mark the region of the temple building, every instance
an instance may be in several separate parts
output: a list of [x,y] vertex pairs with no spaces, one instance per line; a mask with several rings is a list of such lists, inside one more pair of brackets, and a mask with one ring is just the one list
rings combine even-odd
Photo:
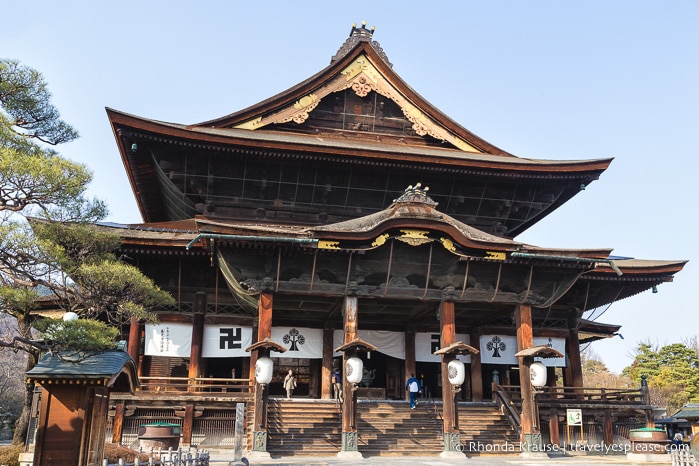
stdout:
[[[460,454],[465,436],[463,415],[496,402],[498,387],[514,387],[516,412],[509,419],[514,439],[558,443],[566,409],[544,412],[533,396],[533,364],[543,364],[546,389],[565,398],[569,387],[584,393],[579,345],[618,334],[621,325],[584,320],[586,312],[647,291],[672,280],[686,262],[614,258],[611,249],[558,249],[521,243],[515,238],[595,182],[613,160],[537,160],[518,157],[478,137],[439,111],[401,79],[368,27],[356,26],[325,68],[299,84],[248,108],[197,124],[167,123],[106,109],[144,223],[100,226],[122,237],[121,254],[177,299],[174,308],[156,309],[157,323],[132,322],[126,334],[129,354],[136,360],[141,387],[134,395],[114,396],[111,416],[112,438],[127,444],[144,418],[181,423],[183,444],[229,445],[237,404],[245,402],[250,451],[281,451],[288,431],[272,431],[272,418],[293,405],[315,418],[312,406],[325,404],[337,414],[325,421],[331,451],[347,455],[369,453],[365,402],[407,406],[405,384],[412,373],[419,378],[437,426],[438,452]],[[589,411],[606,436],[617,435],[615,426],[649,410],[646,402],[632,394],[621,411]],[[291,369],[298,383],[289,402],[281,382]],[[342,372],[343,396],[333,400],[333,371]],[[263,360],[272,362],[271,380],[258,383]],[[421,403],[412,415],[426,415]]]

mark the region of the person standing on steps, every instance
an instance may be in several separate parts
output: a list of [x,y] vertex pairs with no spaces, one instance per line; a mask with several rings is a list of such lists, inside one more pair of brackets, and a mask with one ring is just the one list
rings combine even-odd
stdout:
[[332,383],[334,394],[334,398],[341,403],[343,402],[342,383],[342,375],[339,369],[335,369],[332,376]]
[[287,395],[287,399],[291,399],[292,395],[293,395],[293,391],[296,387],[297,383],[296,382],[296,378],[293,374],[293,370],[289,369],[288,373],[283,382],[283,387],[286,391]]
[[417,405],[417,397],[420,392],[420,384],[414,373],[411,373],[411,377],[408,380],[406,384],[406,388],[409,392],[409,397],[411,409],[415,409]]

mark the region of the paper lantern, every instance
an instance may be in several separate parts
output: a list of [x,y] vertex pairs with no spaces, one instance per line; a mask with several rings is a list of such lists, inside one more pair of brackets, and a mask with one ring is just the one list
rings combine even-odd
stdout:
[[539,362],[533,362],[530,367],[530,376],[531,382],[534,387],[542,387],[546,385],[547,379],[547,368],[543,363]]
[[262,357],[257,360],[255,366],[255,378],[258,383],[263,384],[267,384],[271,382],[273,374],[273,362],[270,358],[266,357]]
[[465,370],[464,363],[457,359],[448,362],[448,378],[450,383],[455,386],[459,386],[463,384],[465,379]]
[[363,377],[363,362],[360,358],[352,357],[346,360],[346,376],[349,383],[355,384],[359,384]]

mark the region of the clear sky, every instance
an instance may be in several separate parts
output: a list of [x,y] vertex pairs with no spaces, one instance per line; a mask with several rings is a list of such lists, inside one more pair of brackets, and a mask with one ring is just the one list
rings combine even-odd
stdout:
[[81,139],[58,148],[65,157],[87,164],[95,173],[90,192],[110,205],[110,222],[139,223],[141,219],[105,113],[105,106],[149,118],[178,123],[196,123],[232,113],[285,90],[324,68],[348,36],[352,23],[366,20],[398,73],[411,87],[458,123],[490,142],[520,157],[558,160],[614,157],[614,162],[599,180],[517,239],[538,246],[587,248],[612,247],[616,255],[647,259],[686,259],[691,261],[673,282],[597,311],[601,322],[622,324],[622,338],[592,344],[592,348],[614,373],[632,362],[632,351],[641,340],[661,345],[684,341],[699,334],[696,297],[691,290],[699,282],[696,240],[699,154],[699,1],[596,0],[574,1],[412,1],[337,2],[327,1],[149,1],[41,0],[29,2],[3,2],[0,26],[0,57],[15,59],[42,72],[63,118],[80,131]]

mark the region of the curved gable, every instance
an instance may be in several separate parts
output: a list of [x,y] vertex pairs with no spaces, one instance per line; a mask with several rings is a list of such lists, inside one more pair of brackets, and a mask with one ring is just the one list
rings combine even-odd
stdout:
[[394,136],[409,145],[443,144],[465,152],[512,156],[468,131],[447,117],[408,86],[393,70],[382,51],[377,51],[373,42],[362,40],[354,42],[354,47],[317,74],[303,82],[271,98],[240,111],[221,118],[200,123],[193,126],[255,130],[266,129],[307,133],[341,133],[341,136],[362,138],[368,135]]

